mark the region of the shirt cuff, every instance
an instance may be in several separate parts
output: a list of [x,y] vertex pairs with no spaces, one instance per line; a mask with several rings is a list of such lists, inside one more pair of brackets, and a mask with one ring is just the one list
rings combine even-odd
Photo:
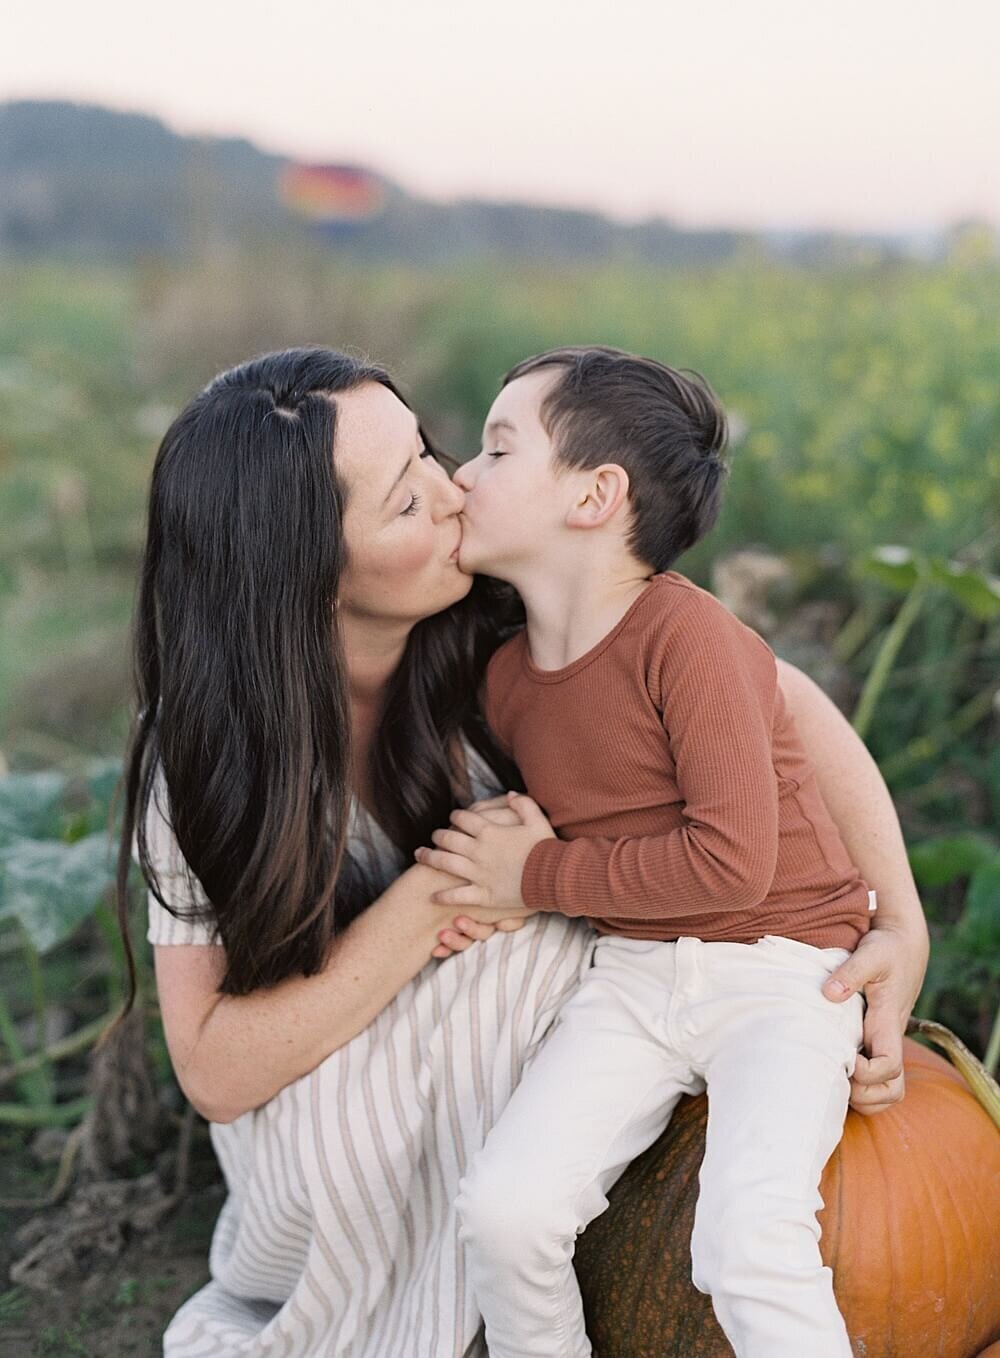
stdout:
[[531,910],[571,914],[571,910],[557,904],[557,890],[556,885],[559,867],[567,845],[558,839],[545,839],[535,844],[529,853],[522,872],[521,893],[525,905]]

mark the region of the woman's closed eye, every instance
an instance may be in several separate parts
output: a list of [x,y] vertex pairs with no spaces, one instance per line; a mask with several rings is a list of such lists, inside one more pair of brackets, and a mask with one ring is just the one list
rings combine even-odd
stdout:
[[[415,514],[422,504],[422,497],[416,493],[412,493],[410,503],[400,512],[404,515],[411,515]],[[420,459],[430,458],[439,466],[437,455],[432,449],[424,448],[419,455]]]

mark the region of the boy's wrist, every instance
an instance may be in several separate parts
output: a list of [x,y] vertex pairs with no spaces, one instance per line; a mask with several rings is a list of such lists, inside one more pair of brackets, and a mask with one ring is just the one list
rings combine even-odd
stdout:
[[530,851],[524,864],[521,877],[521,899],[529,910],[567,913],[556,902],[556,885],[559,862],[566,844],[557,838],[548,838],[535,844]]

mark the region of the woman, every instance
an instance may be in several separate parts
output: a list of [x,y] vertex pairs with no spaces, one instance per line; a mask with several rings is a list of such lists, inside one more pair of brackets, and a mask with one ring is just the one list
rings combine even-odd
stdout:
[[[207,1119],[230,1192],[211,1243],[212,1282],[182,1307],[164,1338],[167,1355],[349,1355],[354,1358],[410,1358],[483,1353],[451,1206],[459,1178],[589,960],[593,935],[585,923],[553,915],[501,921],[481,910],[455,924],[431,896],[457,880],[409,862],[454,807],[520,784],[483,724],[474,701],[487,657],[518,618],[514,600],[490,581],[463,576],[457,565],[462,497],[386,373],[371,366],[320,348],[264,356],[221,375],[173,422],[156,457],[136,621],[137,711],[126,768],[126,814],[118,871],[122,923],[130,852],[151,882],[149,929],[167,1043],[181,1087]],[[782,663],[781,682],[834,817],[863,876],[879,886],[877,925],[825,988],[866,989],[866,1051],[854,1076],[853,1105],[871,1113],[901,1097],[900,1036],[926,966],[927,937],[896,819],[878,771],[842,717],[806,677]]]

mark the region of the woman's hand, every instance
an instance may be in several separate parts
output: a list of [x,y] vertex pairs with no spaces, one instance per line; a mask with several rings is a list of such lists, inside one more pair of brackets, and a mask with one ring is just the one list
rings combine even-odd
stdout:
[[927,963],[926,937],[887,925],[873,928],[861,938],[853,953],[832,973],[823,986],[823,994],[836,1003],[862,990],[867,1002],[863,1028],[863,1050],[859,1052],[851,1084],[850,1106],[865,1116],[882,1111],[902,1099],[905,1091],[902,1061],[902,1038],[921,987]]
[[441,930],[439,934],[440,943],[432,950],[432,956],[439,958],[446,958],[457,952],[465,951],[474,941],[483,941],[488,938],[495,932],[514,932],[523,927],[526,917],[517,917],[499,920],[496,924],[484,924],[464,916],[454,919],[453,927]]

